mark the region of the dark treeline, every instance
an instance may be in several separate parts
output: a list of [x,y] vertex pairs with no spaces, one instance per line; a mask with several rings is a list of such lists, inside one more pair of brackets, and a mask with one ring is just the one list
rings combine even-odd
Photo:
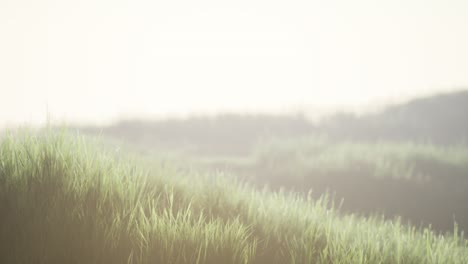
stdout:
[[171,119],[155,121],[130,120],[122,121],[108,127],[92,127],[82,128],[83,131],[94,133],[100,132],[104,135],[108,135],[128,142],[146,147],[159,147],[168,148],[191,146],[195,147],[199,151],[206,154],[240,155],[244,155],[248,153],[252,145],[262,138],[269,137],[280,137],[278,138],[303,136],[314,132],[314,126],[310,123],[302,116],[285,116],[225,114],[214,117],[193,117],[185,119]]

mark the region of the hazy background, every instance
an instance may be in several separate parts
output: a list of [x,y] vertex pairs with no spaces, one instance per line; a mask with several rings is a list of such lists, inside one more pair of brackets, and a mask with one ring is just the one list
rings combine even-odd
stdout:
[[264,0],[234,1],[88,1],[65,1],[1,0],[0,5],[0,125],[44,122],[48,111],[53,119],[71,122],[109,122],[121,118],[230,112],[306,112],[312,115],[336,109],[359,110],[378,107],[383,103],[404,101],[411,97],[468,86],[468,2],[463,0],[347,1],[268,1]]

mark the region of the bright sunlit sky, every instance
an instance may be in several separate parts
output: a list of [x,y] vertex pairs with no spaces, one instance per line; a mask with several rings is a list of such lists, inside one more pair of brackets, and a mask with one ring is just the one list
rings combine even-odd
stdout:
[[259,112],[308,111],[341,108],[358,109],[417,96],[468,86],[468,0],[359,0],[295,1],[249,0],[224,1],[90,0],[70,1],[0,0],[0,125],[44,121],[48,112],[54,119],[72,122],[107,122],[122,117],[141,117],[243,111]]

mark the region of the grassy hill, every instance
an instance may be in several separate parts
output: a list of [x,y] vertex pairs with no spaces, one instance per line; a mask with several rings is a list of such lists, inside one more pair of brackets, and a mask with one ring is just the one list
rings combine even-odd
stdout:
[[253,151],[247,157],[209,157],[191,156],[195,164],[215,170],[230,171],[260,187],[266,184],[275,189],[283,188],[307,193],[311,189],[316,197],[329,191],[335,194],[334,200],[338,203],[343,200],[341,211],[365,214],[384,213],[387,217],[399,216],[415,225],[431,225],[434,229],[444,232],[453,230],[455,220],[463,231],[468,229],[468,148],[464,146],[446,146],[409,142],[372,142],[336,141],[329,137],[306,137],[293,139],[268,139],[256,144]]
[[120,152],[103,150],[84,138],[48,132],[44,134],[20,134],[3,139],[0,146],[0,263],[7,263],[386,263],[468,263],[468,242],[462,238],[456,229],[451,235],[437,235],[429,229],[417,229],[402,224],[398,221],[385,221],[380,217],[365,218],[354,215],[340,215],[327,201],[326,197],[315,199],[297,194],[256,189],[221,175],[203,175],[156,161],[145,163]]
[[266,184],[275,189],[283,188],[307,193],[312,188],[315,198],[328,191],[336,194],[335,201],[344,200],[342,211],[364,214],[385,213],[386,217],[402,216],[404,221],[410,221],[415,225],[430,225],[439,232],[452,231],[455,220],[462,230],[468,230],[468,173],[468,121],[468,90],[415,99],[398,105],[389,106],[377,113],[360,116],[349,114],[338,114],[325,119],[318,123],[311,123],[305,116],[239,115],[234,114],[211,117],[203,116],[183,119],[151,120],[127,120],[105,127],[88,127],[80,130],[94,135],[98,133],[125,143],[131,149],[147,155],[166,155],[171,152],[180,163],[193,162],[197,166],[231,172],[235,175],[251,181],[261,188]]

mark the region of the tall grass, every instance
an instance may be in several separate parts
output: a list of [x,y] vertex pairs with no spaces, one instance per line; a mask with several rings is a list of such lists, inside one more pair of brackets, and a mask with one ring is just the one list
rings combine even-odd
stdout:
[[80,137],[49,132],[41,135],[27,133],[6,137],[0,144],[0,263],[7,263],[468,263],[468,242],[459,236],[456,229],[453,235],[441,236],[428,229],[421,230],[406,226],[397,221],[386,221],[380,217],[364,218],[353,215],[339,216],[325,196],[317,200],[297,194],[264,190],[260,191],[221,175],[201,175],[157,162],[145,167],[137,160],[133,160],[122,153],[102,150],[94,142]]

